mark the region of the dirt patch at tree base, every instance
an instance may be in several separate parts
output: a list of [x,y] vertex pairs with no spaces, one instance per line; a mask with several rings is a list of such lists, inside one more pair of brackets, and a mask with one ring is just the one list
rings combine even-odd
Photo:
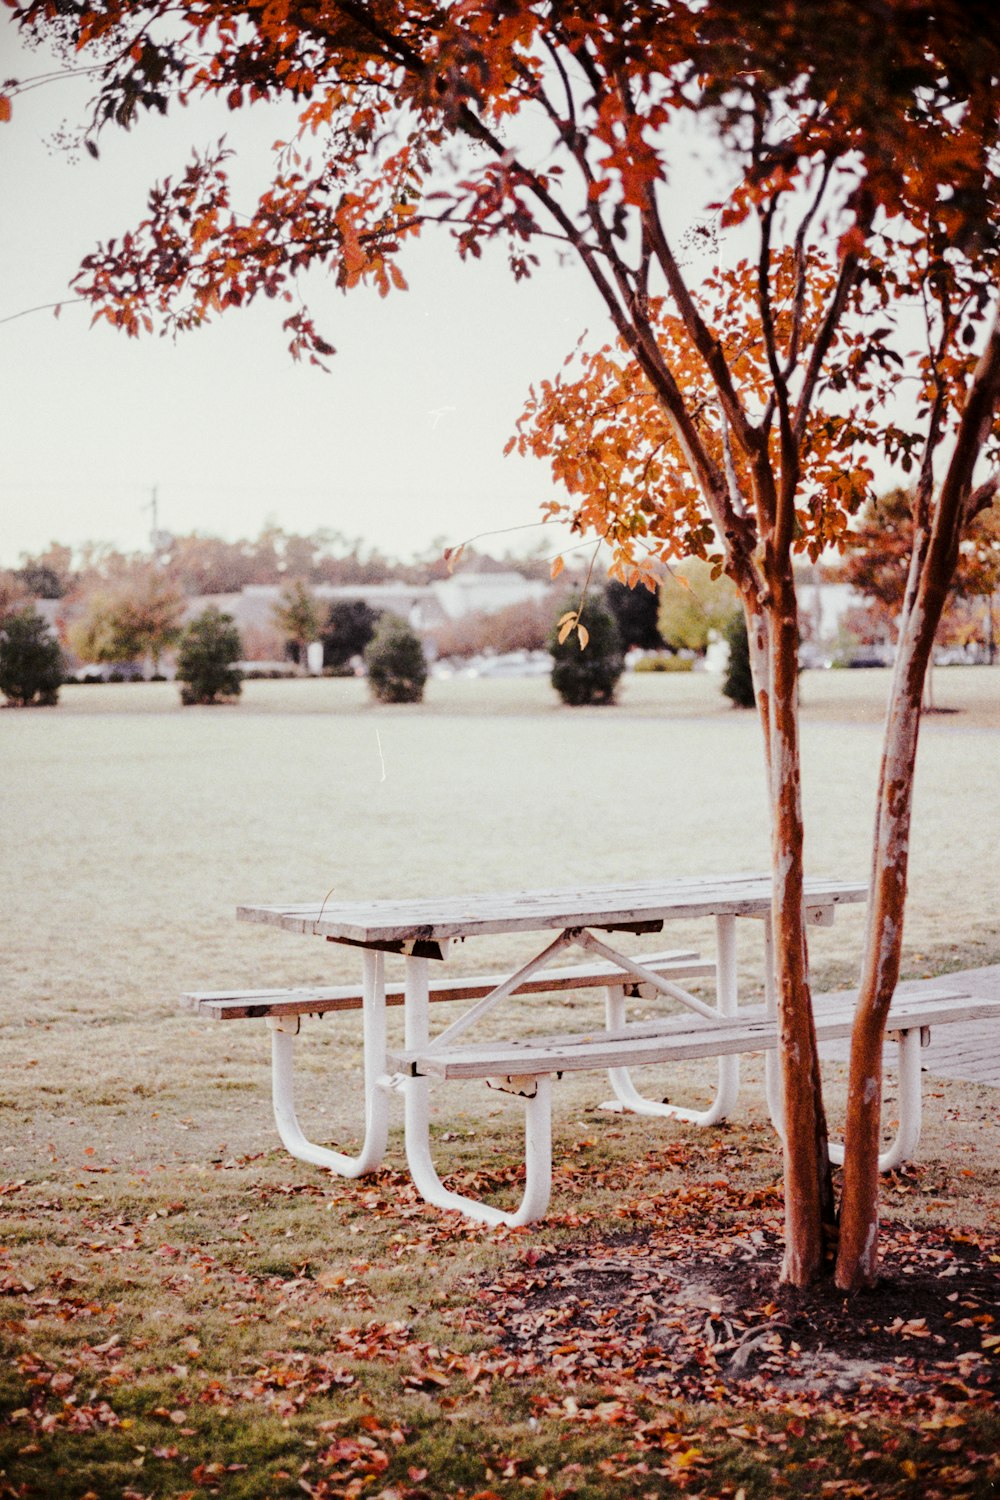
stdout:
[[993,1403],[1000,1392],[1000,1240],[895,1224],[882,1231],[883,1261],[878,1285],[848,1298],[827,1278],[805,1292],[780,1284],[781,1237],[763,1229],[690,1247],[640,1231],[607,1241],[528,1250],[517,1265],[480,1288],[473,1320],[505,1349],[565,1380],[630,1377],[681,1400],[717,1399],[721,1394],[783,1404],[798,1397],[884,1409],[925,1397],[950,1402]]

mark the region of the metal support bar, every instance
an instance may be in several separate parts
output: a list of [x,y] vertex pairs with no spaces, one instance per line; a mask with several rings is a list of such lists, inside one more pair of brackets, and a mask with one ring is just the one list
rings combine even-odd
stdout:
[[[575,945],[597,953],[623,970],[713,1022],[718,1023],[721,1010],[713,1007],[640,964],[611,948],[584,928],[572,934],[572,940]],[[732,922],[734,918],[717,918],[717,923]]]
[[[641,1093],[635,1086],[628,1068],[609,1068],[609,1078],[616,1098],[599,1107],[603,1109],[628,1111],[647,1117],[666,1117],[701,1126],[712,1125],[727,1117],[737,1102],[739,1086],[739,1059],[737,1054],[718,1058],[719,1076],[716,1093],[711,1105],[705,1110],[694,1110],[651,1099]],[[711,1013],[714,1020],[735,1017],[738,1012],[736,967],[735,917],[719,915],[716,919],[717,939],[717,1010]],[[606,1022],[608,1029],[617,1029],[626,1023],[624,986],[609,986],[606,992]]]
[[[474,1005],[430,1042],[426,1039],[420,1044],[424,1050],[436,1050],[464,1032],[498,1003],[509,996],[527,979],[540,968],[544,967],[553,956],[574,941],[576,937],[574,930],[570,929],[562,933],[540,953]],[[406,1008],[410,1006],[407,992]]]

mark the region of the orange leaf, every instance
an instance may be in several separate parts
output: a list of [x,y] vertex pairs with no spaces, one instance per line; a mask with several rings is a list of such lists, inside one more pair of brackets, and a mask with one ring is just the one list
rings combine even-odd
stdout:
[[561,556],[557,556],[552,562],[550,568],[550,578],[554,580],[564,570],[564,561]]
[[849,254],[858,255],[864,251],[866,242],[864,232],[857,224],[841,236],[838,247],[841,258],[846,258]]
[[563,644],[577,624],[578,618],[576,611],[570,611],[563,615],[558,622],[558,644]]

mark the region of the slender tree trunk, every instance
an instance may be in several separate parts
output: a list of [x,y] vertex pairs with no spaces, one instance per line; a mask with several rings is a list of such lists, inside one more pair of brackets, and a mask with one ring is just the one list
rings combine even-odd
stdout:
[[775,948],[780,1052],[785,1108],[784,1186],[785,1198],[785,1252],[781,1279],[805,1287],[821,1270],[829,1227],[833,1221],[833,1197],[817,1044],[811,1003],[804,905],[804,876],[797,676],[798,625],[795,592],[789,565],[788,576],[782,580],[770,621],[770,775],[772,818],[773,925]]
[[898,978],[901,955],[914,775],[928,643],[906,631],[901,637],[890,702],[877,797],[876,834],[864,958],[858,1002],[852,1032],[846,1125],[844,1171],[836,1277],[837,1285],[846,1290],[874,1283],[877,1269],[879,1152],[882,1092],[882,1051],[887,1015]]
[[917,531],[899,632],[899,647],[892,685],[878,792],[869,911],[860,989],[852,1036],[839,1242],[835,1277],[838,1287],[848,1291],[874,1282],[878,1261],[878,1152],[881,1112],[882,1046],[887,1016],[900,968],[914,774],[924,681],[947,594],[955,570],[962,533],[977,505],[991,502],[998,488],[997,476],[973,492],[972,475],[992,425],[1000,396],[1000,318],[997,314],[967,394],[946,475],[936,502],[927,512],[925,527]]

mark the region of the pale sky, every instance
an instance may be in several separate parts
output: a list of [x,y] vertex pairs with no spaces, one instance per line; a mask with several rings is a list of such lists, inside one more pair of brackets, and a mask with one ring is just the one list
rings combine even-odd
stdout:
[[[326,527],[408,557],[442,536],[451,545],[485,530],[536,524],[540,500],[553,492],[547,466],[501,455],[531,381],[553,374],[586,327],[605,335],[596,295],[576,267],[551,265],[534,280],[515,286],[498,247],[487,263],[462,263],[444,235],[426,239],[402,263],[412,290],[383,299],[363,288],[342,296],[330,283],[313,285],[308,296],[322,331],[338,350],[329,374],[293,363],[281,327],[281,303],[228,313],[214,326],[181,338],[130,340],[105,325],[90,329],[90,310],[83,304],[17,317],[22,311],[66,297],[69,280],[88,249],[138,222],[152,181],[185,166],[191,146],[213,142],[223,133],[266,171],[271,141],[289,129],[260,108],[240,112],[183,110],[170,120],[144,119],[132,134],[108,130],[99,160],[70,158],[50,141],[63,120],[75,121],[89,88],[64,80],[15,99],[12,123],[0,127],[0,351],[0,565],[9,566],[55,539],[75,546],[89,538],[134,551],[148,544],[151,489],[158,487],[160,527],[181,534],[195,529],[232,538],[256,534],[268,518],[298,533]],[[0,24],[0,76],[32,77],[47,69],[47,57],[22,51],[4,11]],[[483,546],[531,545],[546,534],[528,530]]]

